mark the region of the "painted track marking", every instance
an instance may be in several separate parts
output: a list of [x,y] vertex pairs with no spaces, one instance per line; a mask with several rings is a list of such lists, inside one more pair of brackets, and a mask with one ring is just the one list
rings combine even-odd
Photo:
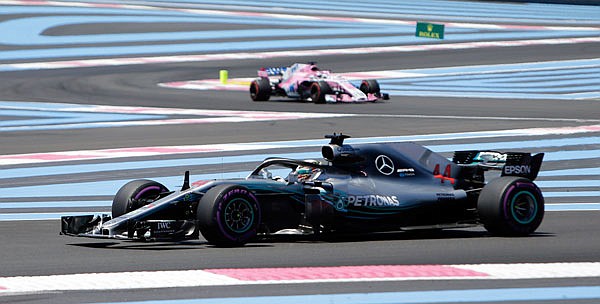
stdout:
[[[85,105],[57,103],[22,102],[10,101],[0,101],[0,114],[4,116],[19,117],[35,117],[35,119],[17,119],[0,122],[0,132],[22,131],[57,130],[89,128],[103,128],[137,126],[146,126],[188,124],[232,123],[325,118],[354,116],[354,114],[334,113],[275,112],[269,111],[246,111],[172,108],[143,107],[93,105]],[[183,115],[195,118],[179,118]]]
[[[290,14],[221,10],[209,4],[206,9],[194,8],[168,7],[145,2],[137,4],[46,1],[15,1],[7,0],[2,3],[6,15],[22,16],[4,21],[0,26],[5,26],[9,30],[17,28],[20,35],[2,36],[3,44],[20,46],[21,49],[0,51],[0,60],[14,61],[25,60],[29,62],[0,64],[0,71],[67,68],[139,64],[237,59],[249,59],[327,55],[422,51],[456,49],[598,42],[600,27],[584,26],[597,20],[593,7],[580,10],[568,10],[550,9],[555,16],[547,22],[554,22],[558,19],[577,26],[544,26],[516,24],[488,24],[473,22],[469,14],[482,15],[494,15],[494,19],[518,15],[522,16],[509,22],[536,19],[540,17],[539,10],[545,11],[549,8],[540,6],[535,10],[524,12],[524,6],[506,5],[488,9],[483,6],[477,10],[466,10],[458,3],[454,9],[462,13],[450,13],[451,17],[463,22],[445,22],[449,34],[444,43],[415,39],[414,34],[414,15],[389,15],[385,18],[374,17],[370,14],[365,14],[365,6],[354,10],[371,17],[339,16],[334,14],[355,14],[351,12],[334,11],[333,16],[313,15],[302,15],[303,11],[296,9],[297,14]],[[45,35],[41,33],[58,26],[71,26],[118,21],[145,23],[177,22],[184,23],[197,23],[216,16],[213,22],[262,26],[285,23],[288,28],[279,28],[186,32],[108,33],[69,35]],[[47,61],[52,58],[89,57],[121,57],[106,59]],[[143,54],[175,53],[206,53],[201,55],[163,56],[137,56]],[[313,40],[302,36],[307,28],[317,30],[321,35]],[[406,3],[409,9],[402,9],[397,12],[421,10],[422,3]],[[232,41],[220,43],[208,40],[226,37]],[[72,47],[72,43],[100,45],[89,47]],[[289,50],[277,52],[261,51],[274,48]],[[385,10],[395,9],[394,5],[383,3]],[[24,49],[31,44],[47,48]],[[126,43],[121,46],[106,46],[107,43]],[[446,8],[437,12],[438,16],[449,12]],[[358,47],[361,45],[383,45],[380,47]],[[292,51],[298,48],[313,48],[313,50]],[[340,31],[353,37],[339,37]],[[498,7],[505,7],[500,13]],[[130,59],[122,56],[136,56]],[[45,62],[31,62],[38,59]],[[487,22],[491,18],[482,17]],[[206,40],[198,44],[197,40]]]
[[[482,117],[442,115],[364,114],[331,113],[282,112],[260,111],[245,111],[173,108],[87,105],[60,103],[22,102],[16,101],[0,101],[0,115],[8,117],[16,117],[16,119],[0,121],[0,132],[23,131],[58,130],[90,128],[102,128],[194,124],[231,123],[328,118],[350,117],[354,116],[365,117],[374,117],[450,119],[477,119],[511,121],[516,120],[570,122],[600,122],[600,119],[576,119],[533,117]],[[183,114],[194,118],[181,118]]]
[[[0,155],[0,165],[9,165],[66,161],[148,156],[158,155],[166,153],[170,154],[243,151],[266,149],[319,146],[325,143],[323,139],[313,140],[304,140],[248,143],[220,144],[176,146],[165,146],[88,150],[24,154]],[[436,134],[408,136],[388,136],[365,138],[350,138],[347,143],[356,143],[406,141],[416,141],[439,140],[474,138],[490,138],[516,136],[562,135],[600,132],[600,125],[590,125],[586,126],[549,128],[536,128],[490,131],[479,131],[459,133]]]
[[270,284],[291,284],[337,282],[409,281],[420,280],[478,280],[483,279],[504,280],[527,279],[600,277],[600,263],[592,262],[590,263],[551,263],[529,264],[486,264],[464,265],[399,265],[308,267],[233,269],[211,269],[197,270],[92,273],[40,276],[0,277],[0,294],[13,293],[28,293],[58,291],[133,289],[150,288],[160,288]]
[[583,37],[581,38],[562,38],[527,40],[515,40],[448,43],[429,45],[414,45],[367,47],[345,48],[328,49],[324,48],[304,50],[227,53],[196,55],[162,56],[150,56],[123,58],[77,60],[47,61],[43,62],[11,63],[0,64],[0,71],[38,70],[49,69],[80,68],[110,66],[135,65],[154,63],[172,63],[254,59],[273,59],[277,58],[349,55],[404,52],[416,52],[448,50],[500,47],[512,47],[542,45],[554,45],[584,43],[595,43],[600,42],[600,37]]
[[[338,303],[349,304],[396,304],[401,303],[410,304],[457,303],[506,302],[519,301],[559,301],[563,304],[567,301],[600,299],[600,286],[568,286],[564,287],[505,288],[492,289],[438,290],[362,293],[327,294],[309,295],[274,296],[241,297],[170,300],[152,300],[140,302],[126,302],[131,304],[236,304],[240,303],[251,304],[303,304],[307,303],[320,304],[334,304]],[[103,304],[124,303],[124,302],[112,302]]]

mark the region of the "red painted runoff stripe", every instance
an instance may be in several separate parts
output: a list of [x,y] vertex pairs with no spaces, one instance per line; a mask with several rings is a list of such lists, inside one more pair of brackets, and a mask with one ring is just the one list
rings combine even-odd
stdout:
[[411,278],[428,277],[486,277],[490,275],[467,269],[462,269],[450,266],[440,265],[384,265],[382,266],[351,266],[329,267],[308,267],[286,268],[251,268],[229,269],[207,269],[205,271],[245,281],[277,281],[300,280],[321,280],[344,279]]

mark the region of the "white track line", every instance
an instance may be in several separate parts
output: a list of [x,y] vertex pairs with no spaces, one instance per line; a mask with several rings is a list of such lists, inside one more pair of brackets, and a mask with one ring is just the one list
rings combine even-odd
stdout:
[[98,290],[187,287],[271,284],[292,284],[326,282],[365,282],[388,281],[439,280],[475,280],[488,279],[497,280],[600,277],[600,262],[584,263],[492,264],[457,265],[394,265],[360,266],[316,267],[236,269],[212,269],[198,270],[91,273],[39,276],[0,277],[0,294],[48,292],[53,291]]

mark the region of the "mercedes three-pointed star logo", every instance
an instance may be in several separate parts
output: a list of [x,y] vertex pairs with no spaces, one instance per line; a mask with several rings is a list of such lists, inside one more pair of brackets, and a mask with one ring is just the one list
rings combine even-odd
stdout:
[[378,171],[383,174],[386,175],[390,175],[395,172],[394,171],[394,164],[393,162],[388,156],[384,155],[379,155],[375,160],[375,164]]

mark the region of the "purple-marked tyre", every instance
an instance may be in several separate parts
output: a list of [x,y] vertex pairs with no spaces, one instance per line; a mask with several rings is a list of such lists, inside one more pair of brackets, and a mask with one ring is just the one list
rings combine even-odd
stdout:
[[209,243],[221,247],[229,247],[242,246],[252,239],[257,236],[257,230],[260,222],[261,216],[259,203],[253,193],[244,187],[235,185],[221,185],[211,189],[203,196],[198,205],[197,216],[200,232]]
[[116,194],[113,200],[112,207],[112,217],[114,218],[137,209],[143,206],[151,203],[159,199],[161,193],[168,192],[168,189],[163,185],[155,181],[144,179],[140,179],[131,181],[121,187]]
[[251,82],[249,90],[250,92],[250,96],[253,101],[268,101],[270,97],[271,93],[271,86],[270,82],[268,78],[261,77]]
[[486,229],[494,235],[505,236],[525,236],[531,234],[538,228],[542,221],[544,214],[544,199],[540,190],[533,182],[525,178],[510,176],[505,176],[500,178],[493,180],[483,188],[478,199],[478,211],[481,221]]

